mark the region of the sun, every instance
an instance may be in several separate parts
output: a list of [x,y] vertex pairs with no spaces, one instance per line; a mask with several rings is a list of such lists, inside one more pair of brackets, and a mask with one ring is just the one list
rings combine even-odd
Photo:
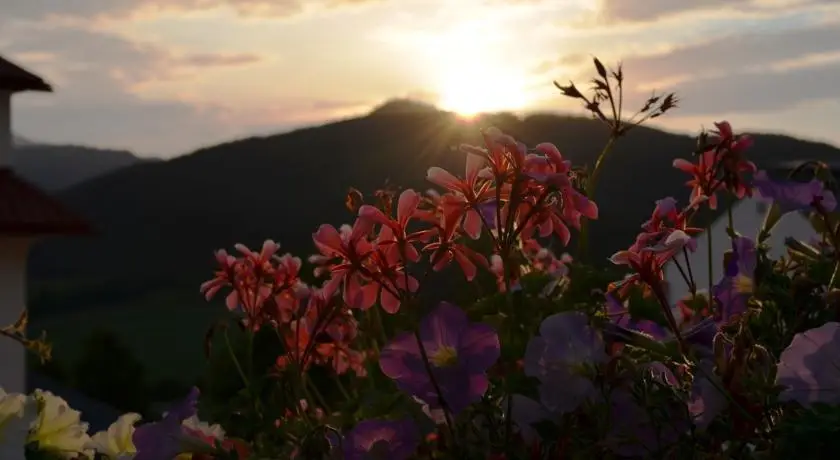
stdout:
[[430,60],[427,69],[433,91],[438,95],[437,102],[441,109],[451,111],[466,119],[485,112],[514,111],[521,110],[531,102],[526,91],[527,75],[523,66],[503,55],[499,49],[503,37],[492,23],[476,21],[460,24],[426,39],[421,46],[423,52]]
[[518,79],[513,75],[506,75],[500,72],[478,72],[471,70],[444,75],[440,78],[438,103],[441,109],[451,111],[465,118],[471,118],[481,113],[500,111],[515,111],[523,108],[528,102],[527,94],[522,88],[522,80]]

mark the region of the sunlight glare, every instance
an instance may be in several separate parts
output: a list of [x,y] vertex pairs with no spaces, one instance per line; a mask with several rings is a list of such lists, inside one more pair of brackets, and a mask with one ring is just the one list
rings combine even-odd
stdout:
[[447,77],[442,78],[439,103],[441,109],[451,111],[465,118],[470,118],[480,113],[498,111],[514,111],[520,109],[528,102],[524,91],[518,87],[522,84],[512,77],[498,76],[491,73],[486,73],[466,70]]
[[441,34],[429,44],[434,51],[437,71],[433,77],[435,81],[435,91],[438,95],[438,104],[441,109],[451,111],[465,118],[470,118],[480,113],[487,112],[520,110],[530,102],[525,86],[526,76],[524,68],[506,60],[495,52],[498,42],[502,37],[500,33],[493,34],[489,24],[462,24],[446,33]]

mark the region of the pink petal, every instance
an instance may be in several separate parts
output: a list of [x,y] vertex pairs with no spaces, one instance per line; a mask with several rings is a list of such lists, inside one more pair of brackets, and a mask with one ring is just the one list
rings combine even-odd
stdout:
[[459,179],[447,171],[439,167],[430,167],[427,173],[427,180],[435,184],[450,190],[459,190],[459,186],[461,182]]
[[465,255],[461,251],[457,250],[453,252],[455,259],[463,271],[467,281],[472,281],[475,277],[477,273],[477,268],[475,264]]
[[481,234],[482,224],[481,217],[478,212],[474,209],[469,209],[466,213],[463,223],[463,227],[466,234],[470,237],[475,240],[479,239]]
[[675,159],[673,162],[673,167],[681,170],[687,173],[693,174],[696,169],[696,165],[684,159]]
[[404,226],[413,216],[421,200],[421,196],[411,189],[407,189],[401,193],[398,201],[397,214],[398,221]]
[[374,206],[365,204],[367,205],[363,205],[359,208],[358,217],[371,220],[376,223],[386,225],[390,222],[390,219],[379,209]]
[[386,289],[382,289],[380,298],[382,309],[386,312],[391,314],[395,314],[399,310],[400,304],[400,299],[393,294],[390,290]]
[[468,152],[466,162],[466,181],[471,183],[477,178],[479,173],[486,163],[484,156],[479,156]]
[[341,253],[342,249],[342,241],[339,233],[333,225],[324,224],[319,227],[317,232],[313,234],[313,241],[320,250],[325,253]]

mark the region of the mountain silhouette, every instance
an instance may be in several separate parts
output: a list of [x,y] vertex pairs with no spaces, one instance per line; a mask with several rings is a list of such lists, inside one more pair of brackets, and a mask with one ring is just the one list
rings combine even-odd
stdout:
[[[592,164],[606,142],[608,131],[602,123],[584,118],[540,113],[521,118],[508,114],[488,114],[466,123],[452,114],[409,101],[391,101],[365,116],[272,136],[243,139],[206,148],[166,161],[138,163],[81,183],[61,193],[58,197],[74,210],[89,218],[99,235],[88,239],[55,239],[39,244],[32,253],[31,276],[38,281],[74,280],[101,286],[105,283],[140,286],[156,283],[197,288],[197,283],[212,274],[214,248],[229,248],[239,242],[254,246],[269,238],[281,243],[281,249],[304,258],[313,252],[311,235],[322,222],[337,225],[353,221],[343,202],[349,187],[356,187],[367,195],[386,184],[425,190],[432,186],[425,179],[427,168],[438,165],[456,174],[463,174],[465,157],[456,147],[463,142],[480,144],[480,128],[495,126],[531,146],[541,142],[553,142],[574,165]],[[593,261],[603,261],[616,250],[631,244],[640,224],[648,218],[656,200],[670,195],[684,202],[690,192],[683,184],[689,178],[671,166],[674,158],[689,157],[696,144],[693,138],[640,126],[618,141],[603,170],[595,198],[602,216],[591,226],[590,253]],[[829,145],[775,135],[757,134],[750,156],[760,166],[801,159],[837,160],[840,150]]]
[[22,177],[45,190],[52,191],[64,189],[124,167],[151,160],[142,159],[127,151],[103,149],[71,145],[55,145],[41,144],[19,137],[15,137],[15,146],[12,152],[10,162],[12,166]]

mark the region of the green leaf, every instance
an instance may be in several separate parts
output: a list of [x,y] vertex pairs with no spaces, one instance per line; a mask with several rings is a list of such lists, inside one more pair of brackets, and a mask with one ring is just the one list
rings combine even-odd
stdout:
[[640,288],[634,288],[631,293],[628,299],[628,310],[632,318],[637,320],[641,319],[653,321],[661,325],[665,325],[666,321],[660,304],[654,297],[644,297]]

